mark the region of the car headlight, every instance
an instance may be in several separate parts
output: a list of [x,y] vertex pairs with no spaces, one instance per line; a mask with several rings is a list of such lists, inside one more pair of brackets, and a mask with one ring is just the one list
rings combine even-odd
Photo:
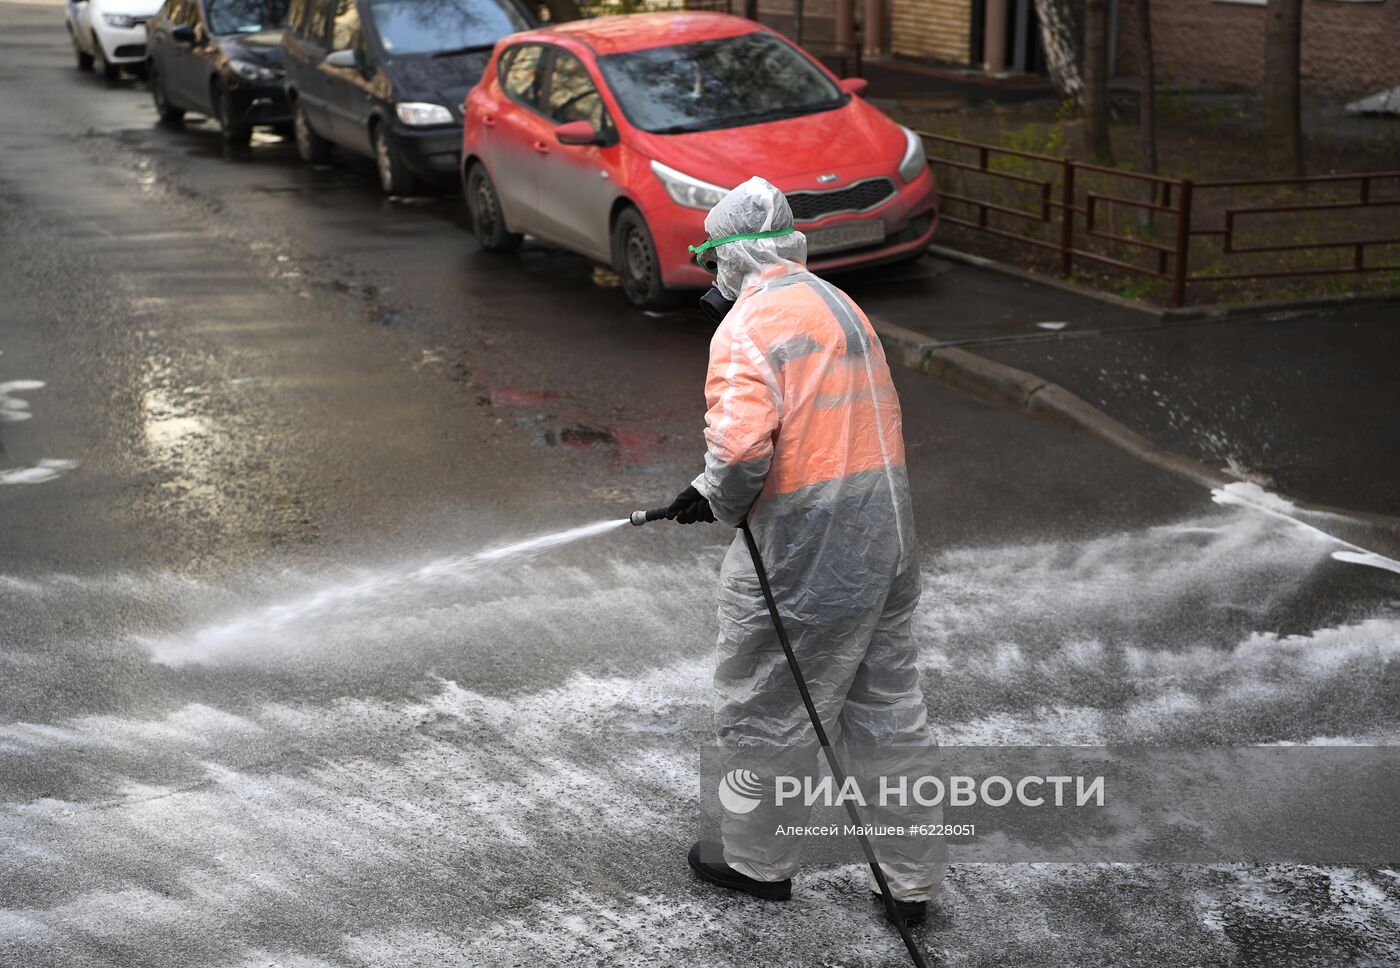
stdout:
[[725,197],[728,190],[685,174],[653,159],[650,163],[651,168],[666,189],[668,194],[673,201],[682,206],[695,209],[709,210]]
[[243,79],[255,81],[269,81],[274,80],[281,76],[281,72],[271,68],[245,61],[231,60],[230,64],[235,73]]
[[144,22],[132,16],[120,14],[111,14],[103,13],[103,20],[110,26],[117,29],[131,29]]
[[906,149],[898,167],[898,173],[906,184],[915,180],[927,165],[927,160],[924,145],[921,137],[907,127],[900,126],[906,137]]
[[454,120],[452,113],[447,107],[438,104],[417,102],[401,102],[396,105],[396,113],[401,122],[410,126],[421,126],[451,124]]

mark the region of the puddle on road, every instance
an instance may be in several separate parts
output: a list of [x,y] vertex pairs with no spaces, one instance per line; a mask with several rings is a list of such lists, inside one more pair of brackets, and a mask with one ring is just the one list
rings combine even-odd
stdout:
[[509,386],[491,388],[485,399],[492,408],[513,407],[533,407],[548,404],[559,399],[559,393],[552,391],[538,391]]
[[492,388],[477,397],[478,404],[495,410],[518,411],[514,419],[517,426],[531,433],[535,445],[542,447],[561,447],[585,452],[601,449],[608,451],[622,464],[633,467],[660,466],[666,436],[644,428],[609,425],[599,426],[589,421],[587,410],[555,391],[541,391],[507,385]]

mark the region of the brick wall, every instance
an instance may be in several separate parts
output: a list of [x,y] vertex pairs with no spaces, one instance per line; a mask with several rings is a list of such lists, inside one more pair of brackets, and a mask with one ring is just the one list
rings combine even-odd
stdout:
[[[1264,54],[1264,6],[1208,0],[1150,0],[1154,52],[1159,80],[1233,86],[1258,91],[1262,85]],[[1361,3],[1354,0],[1304,0],[1302,38],[1302,83],[1304,95],[1353,98],[1400,85],[1400,0]],[[1139,72],[1136,0],[1119,0],[1117,73],[1133,76]]]
[[890,45],[892,53],[923,57],[930,57],[956,64],[967,64],[971,28],[972,0],[890,0]]

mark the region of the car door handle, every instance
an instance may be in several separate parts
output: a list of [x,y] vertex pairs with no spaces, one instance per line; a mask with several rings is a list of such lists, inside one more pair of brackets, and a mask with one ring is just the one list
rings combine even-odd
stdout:
[[542,140],[537,140],[531,145],[537,153],[544,154],[548,154],[550,150],[550,147],[548,143]]
[[497,123],[495,117],[489,114],[482,116],[482,124],[486,127],[495,127]]

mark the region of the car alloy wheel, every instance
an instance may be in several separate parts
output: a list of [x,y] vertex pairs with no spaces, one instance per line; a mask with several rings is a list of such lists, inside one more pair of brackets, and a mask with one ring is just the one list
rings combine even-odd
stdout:
[[375,151],[375,159],[381,188],[384,193],[391,196],[412,194],[415,189],[415,179],[400,156],[391,139],[384,123],[375,123],[372,130],[372,138]]
[[375,140],[377,170],[381,187],[386,194],[394,194],[396,186],[394,182],[393,160],[390,155],[386,137],[379,132]]
[[221,135],[225,143],[231,147],[247,147],[251,141],[252,126],[245,123],[235,122],[233,115],[234,111],[231,97],[221,84],[215,82],[211,90],[211,97],[221,129]]
[[509,231],[505,224],[494,186],[484,167],[479,163],[474,163],[469,170],[463,186],[463,193],[471,216],[473,231],[481,247],[486,251],[497,252],[511,251],[519,247],[523,240],[523,235]]
[[477,180],[476,190],[473,194],[473,219],[479,235],[491,239],[498,230],[500,218],[497,201],[492,186],[487,178],[483,177]]
[[181,122],[185,114],[184,110],[173,106],[169,101],[162,74],[156,66],[152,65],[149,70],[149,83],[151,88],[153,101],[159,117],[162,122],[173,124]]
[[613,266],[619,277],[626,298],[634,305],[645,308],[664,308],[674,304],[677,293],[664,287],[653,239],[642,214],[634,208],[628,207],[620,213],[613,229]]
[[329,163],[331,150],[329,142],[319,136],[313,128],[302,104],[296,101],[293,114],[293,135],[299,155],[306,164],[321,165]]
[[649,243],[639,226],[631,226],[628,231],[625,240],[626,268],[631,279],[642,289],[649,287],[654,267],[654,263]]

